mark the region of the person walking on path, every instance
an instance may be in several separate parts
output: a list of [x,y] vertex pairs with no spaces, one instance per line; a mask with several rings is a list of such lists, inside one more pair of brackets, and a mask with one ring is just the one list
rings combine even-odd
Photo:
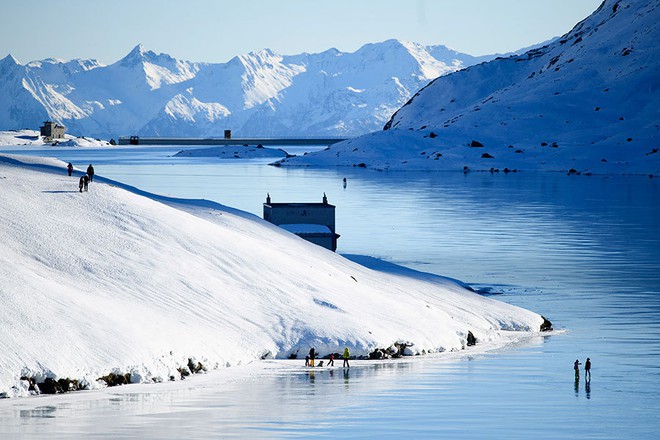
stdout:
[[73,165],[70,163],[68,163],[67,167],[68,175],[71,176],[72,174],[73,169]]
[[94,169],[92,165],[93,164],[90,164],[87,169],[87,173],[89,177],[89,182],[92,182],[93,180],[94,173]]
[[579,379],[579,365],[581,365],[581,364],[577,358],[574,363],[574,367],[575,377],[576,380]]
[[585,369],[585,378],[586,380],[590,380],[591,378],[591,371],[590,373],[591,367],[591,363],[590,358],[587,358],[584,369]]
[[310,350],[309,354],[310,360],[310,367],[314,367],[315,357],[316,353],[314,348],[313,346]]
[[84,175],[80,177],[79,184],[79,192],[83,192],[83,186],[87,191],[87,179],[88,179],[87,175]]
[[350,353],[348,347],[345,347],[345,349],[343,353],[343,367],[346,368],[350,368],[349,361]]

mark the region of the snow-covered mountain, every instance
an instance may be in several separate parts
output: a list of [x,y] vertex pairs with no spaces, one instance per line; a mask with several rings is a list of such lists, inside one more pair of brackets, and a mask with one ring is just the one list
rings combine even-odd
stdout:
[[236,136],[353,136],[380,129],[393,113],[418,90],[439,76],[494,57],[474,57],[451,50],[443,46],[425,46],[405,41],[390,40],[376,44],[367,44],[352,54],[332,49],[321,53],[284,56],[267,49],[235,57],[227,63],[211,64],[177,60],[165,54],[157,54],[138,45],[126,57],[106,67],[93,60],[74,60],[67,62],[51,59],[21,65],[10,55],[0,61],[0,129],[36,128],[46,119],[65,125],[70,133],[108,139],[119,135],[194,136],[222,136],[224,129],[232,129]]
[[387,271],[368,269],[249,214],[208,201],[174,199],[153,195],[96,175],[87,193],[77,191],[81,169],[69,178],[63,162],[53,159],[0,156],[0,243],[0,397],[28,394],[30,383],[72,379],[82,388],[100,387],[98,379],[111,373],[128,378],[130,382],[151,382],[180,378],[183,371],[201,362],[205,368],[212,369],[256,361],[263,357],[289,358],[298,354],[301,359],[313,345],[321,356],[349,349],[354,356],[365,356],[379,349],[401,351],[407,355],[468,350],[468,331],[476,337],[479,347],[495,347],[539,334],[544,319],[535,313],[478,295],[453,280],[409,270]]
[[281,165],[357,165],[380,169],[425,169],[454,170],[525,169],[609,173],[629,173],[660,174],[660,0],[606,0],[593,14],[575,26],[569,33],[545,46],[520,55],[497,59],[440,77],[421,90],[392,117],[383,131],[333,145],[325,151],[283,161]]

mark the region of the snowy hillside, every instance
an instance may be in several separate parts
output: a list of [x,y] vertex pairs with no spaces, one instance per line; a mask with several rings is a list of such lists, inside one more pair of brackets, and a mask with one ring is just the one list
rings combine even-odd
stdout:
[[0,61],[0,129],[36,128],[46,119],[65,125],[70,133],[109,139],[124,135],[191,137],[222,136],[224,129],[232,129],[237,136],[312,136],[319,135],[354,136],[378,129],[418,90],[436,77],[493,57],[474,57],[456,52],[443,46],[423,46],[415,43],[390,40],[380,43],[366,45],[352,54],[332,49],[319,54],[281,55],[267,49],[235,57],[227,63],[213,64],[177,60],[165,54],[157,54],[138,44],[126,57],[106,67],[93,60],[75,60],[67,62],[51,59],[20,65],[10,54]]
[[50,145],[64,147],[86,147],[109,146],[110,142],[87,137],[77,137],[66,134],[63,139],[56,139],[47,143],[37,130],[11,130],[9,131],[0,131],[0,146],[19,146],[23,145],[30,146],[46,146]]
[[333,145],[326,151],[283,161],[281,165],[342,165],[384,169],[488,170],[492,169],[569,171],[603,173],[629,173],[660,174],[660,5],[660,0],[607,0],[591,15],[558,40],[519,56],[500,58],[438,78],[418,93],[391,118],[383,131]]
[[543,319],[537,314],[478,295],[445,278],[408,272],[386,273],[365,268],[246,213],[203,200],[179,200],[155,196],[97,176],[87,192],[78,192],[78,169],[73,177],[67,177],[63,163],[53,159],[0,156],[0,243],[0,354],[0,396],[26,395],[28,384],[21,376],[41,382],[48,377],[77,379],[84,387],[100,387],[96,379],[109,373],[128,374],[132,382],[150,382],[178,378],[190,359],[212,369],[254,361],[264,357],[287,358],[298,353],[302,356],[314,345],[321,356],[349,347],[354,355],[367,355],[375,349],[406,343],[406,354],[464,350],[468,331],[475,335],[479,346],[494,347],[538,332]]

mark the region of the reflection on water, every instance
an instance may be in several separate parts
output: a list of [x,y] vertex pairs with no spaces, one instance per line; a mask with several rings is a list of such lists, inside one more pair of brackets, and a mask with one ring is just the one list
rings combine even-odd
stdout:
[[[532,341],[528,345],[452,361],[425,359],[355,368],[313,371],[290,369],[217,387],[189,384],[173,390],[120,394],[113,399],[64,400],[27,410],[0,402],[0,432],[36,438],[53,431],[53,438],[88,437],[216,438],[225,436],[280,437],[340,436],[345,437],[405,436],[410,437],[541,439],[609,438],[656,438],[659,423],[660,339],[660,181],[639,176],[567,176],[558,174],[424,173],[382,173],[359,169],[320,170],[272,168],[248,161],[222,162],[206,159],[171,159],[167,147],[154,159],[152,149],[127,150],[126,156],[78,150],[67,153],[79,168],[93,162],[98,173],[155,192],[184,197],[210,199],[260,215],[266,192],[276,201],[316,201],[325,192],[336,207],[340,253],[373,256],[421,270],[460,279],[495,294],[495,298],[541,312],[566,332]],[[591,358],[593,379],[573,381],[573,360]]]

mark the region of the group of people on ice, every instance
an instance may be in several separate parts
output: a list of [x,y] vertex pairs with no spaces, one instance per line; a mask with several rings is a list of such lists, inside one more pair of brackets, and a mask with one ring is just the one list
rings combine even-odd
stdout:
[[[315,367],[315,359],[317,354],[314,347],[312,347],[309,352],[309,353],[305,358],[305,367]],[[346,347],[342,355],[343,361],[343,368],[350,368],[349,362],[350,354],[348,347]],[[334,355],[335,354],[331,353],[328,358],[327,366],[334,366]],[[319,367],[323,367],[324,361],[320,361],[318,365]]]
[[[588,381],[592,380],[591,379],[591,363],[590,358],[587,358],[585,364],[584,363],[585,379]],[[580,372],[579,367],[581,364],[577,358],[574,363],[575,380],[577,381],[578,380],[580,376]]]
[[[93,180],[94,175],[95,171],[91,163],[87,169],[85,174],[80,177],[79,182],[79,192],[88,191],[88,186]],[[73,172],[73,166],[70,162],[67,166],[68,175],[71,176]]]

